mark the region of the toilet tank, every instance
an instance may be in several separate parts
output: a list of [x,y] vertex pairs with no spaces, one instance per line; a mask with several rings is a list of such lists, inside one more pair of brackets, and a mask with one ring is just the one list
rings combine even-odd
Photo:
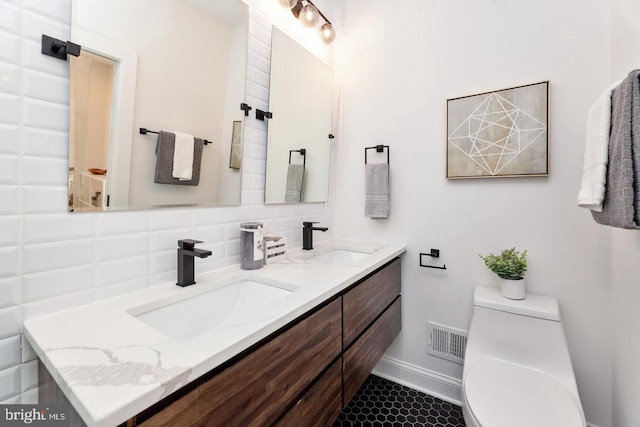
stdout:
[[513,300],[503,297],[499,289],[487,287],[476,287],[474,293],[474,306],[491,309],[507,313],[537,318],[546,320],[561,321],[560,311],[556,298],[541,295],[527,294],[525,299],[521,300]]
[[510,300],[502,296],[498,288],[476,287],[474,294],[474,308],[467,343],[465,357],[465,367],[482,357],[490,357],[549,373],[563,379],[568,388],[574,385],[573,369],[564,332],[557,300],[551,297],[528,294],[524,300]]

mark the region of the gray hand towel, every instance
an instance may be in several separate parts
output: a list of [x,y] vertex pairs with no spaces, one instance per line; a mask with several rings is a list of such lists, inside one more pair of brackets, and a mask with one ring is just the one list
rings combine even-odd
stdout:
[[629,229],[640,229],[640,79],[640,69],[631,72],[615,90],[612,95],[612,105],[611,132],[609,144],[609,162],[607,173],[606,189],[602,212],[591,212],[595,220],[600,224]]
[[160,131],[158,137],[156,149],[157,160],[155,172],[154,183],[164,184],[181,185],[198,186],[199,184],[204,143],[202,139],[198,138],[194,138],[194,148],[193,171],[191,180],[182,180],[173,177],[173,160],[175,145],[175,134],[170,132]]
[[635,205],[635,213],[634,217],[636,225],[640,226],[640,69],[631,72],[630,75],[633,80],[632,113],[631,111],[632,152],[633,156],[634,171]]
[[365,164],[365,187],[366,191],[365,200],[365,216],[374,219],[383,219],[388,218],[390,209],[389,196],[389,163]]
[[292,202],[301,202],[303,189],[305,168],[304,164],[289,164],[288,166],[285,195],[285,202],[289,203]]

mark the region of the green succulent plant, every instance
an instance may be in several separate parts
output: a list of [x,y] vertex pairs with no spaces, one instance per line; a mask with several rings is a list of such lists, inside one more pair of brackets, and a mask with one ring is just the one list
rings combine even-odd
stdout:
[[487,267],[501,278],[511,280],[519,280],[523,279],[527,268],[526,258],[527,250],[519,252],[514,248],[503,250],[500,255],[495,255],[491,253],[487,256],[479,255]]

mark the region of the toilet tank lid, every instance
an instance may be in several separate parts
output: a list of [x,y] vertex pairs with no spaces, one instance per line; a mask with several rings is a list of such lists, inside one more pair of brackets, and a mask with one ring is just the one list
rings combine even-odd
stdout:
[[474,306],[487,308],[509,313],[526,316],[555,321],[561,321],[559,306],[556,298],[545,296],[527,293],[525,299],[521,300],[513,300],[503,297],[499,289],[488,287],[476,287],[474,294]]

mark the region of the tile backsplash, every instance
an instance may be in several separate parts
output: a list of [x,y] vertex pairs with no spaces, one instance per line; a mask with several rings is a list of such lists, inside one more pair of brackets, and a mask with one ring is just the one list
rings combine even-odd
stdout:
[[[68,63],[40,54],[40,38],[44,33],[67,41],[70,35],[71,0],[0,0],[0,403],[37,403],[37,363],[35,354],[21,334],[21,323],[28,319],[175,280],[176,240],[189,237],[206,241],[201,247],[213,250],[213,256],[198,261],[197,272],[205,272],[239,262],[239,223],[248,220],[263,220],[268,233],[285,236],[293,247],[301,245],[301,224],[303,220],[318,220],[332,228],[332,218],[323,204],[287,205],[264,205],[267,123],[246,117],[243,168],[242,206],[225,208],[202,208],[100,213],[67,213],[68,98],[69,80]],[[248,1],[251,5],[247,90],[247,103],[256,108],[268,110],[271,19]],[[318,239],[330,238],[330,232],[319,235]]]

